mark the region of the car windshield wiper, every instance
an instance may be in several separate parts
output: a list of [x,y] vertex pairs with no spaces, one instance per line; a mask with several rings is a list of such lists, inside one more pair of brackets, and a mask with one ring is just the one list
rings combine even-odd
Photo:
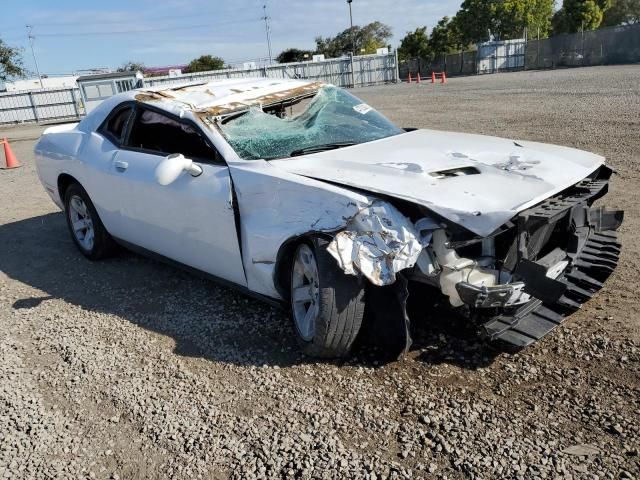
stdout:
[[290,155],[292,157],[313,153],[325,151],[356,145],[356,142],[334,142],[336,143],[331,143],[314,146],[304,148],[292,151]]

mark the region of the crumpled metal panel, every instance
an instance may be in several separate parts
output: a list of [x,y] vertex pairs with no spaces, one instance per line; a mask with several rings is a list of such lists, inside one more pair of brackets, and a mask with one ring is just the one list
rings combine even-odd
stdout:
[[411,221],[390,204],[382,201],[376,201],[370,206],[358,212],[347,224],[344,231],[338,233],[328,247],[328,251],[337,261],[342,270],[351,275],[362,274],[374,285],[381,286],[393,284],[396,280],[396,273],[414,266],[422,250],[427,246],[429,237],[422,239],[419,232]]
[[237,197],[240,221],[240,234],[243,256],[243,261],[249,290],[274,298],[282,298],[274,283],[275,269],[280,249],[288,240],[311,233],[331,233],[341,230],[360,211],[373,203],[375,199],[343,188],[282,172],[263,160],[248,162],[243,161],[230,165],[230,171]]

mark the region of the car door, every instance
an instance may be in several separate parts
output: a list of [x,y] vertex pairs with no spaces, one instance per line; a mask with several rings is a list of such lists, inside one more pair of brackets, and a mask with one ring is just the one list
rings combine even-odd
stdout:
[[89,195],[99,214],[101,220],[110,234],[118,238],[122,237],[123,225],[120,213],[119,197],[112,193],[118,190],[117,178],[113,176],[113,160],[120,150],[134,107],[134,102],[124,102],[115,107],[96,131],[88,133],[81,147],[80,157],[83,161],[77,165],[84,175],[80,177],[78,171],[74,172]]
[[[120,216],[120,235],[122,240],[186,265],[239,285],[246,286],[235,220],[231,179],[227,166],[196,125],[158,110],[138,105],[130,121],[123,144],[113,157],[110,165],[113,190],[112,194],[116,199]],[[185,172],[170,185],[162,186],[155,179],[156,166],[170,154],[179,153],[193,160],[202,168],[202,174],[196,178]]]

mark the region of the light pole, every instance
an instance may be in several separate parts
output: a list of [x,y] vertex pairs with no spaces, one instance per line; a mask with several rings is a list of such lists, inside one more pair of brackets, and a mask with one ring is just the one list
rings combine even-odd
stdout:
[[35,37],[32,34],[32,28],[34,28],[30,25],[26,25],[27,32],[28,34],[28,38],[30,45],[34,62],[35,67],[38,77],[41,90],[43,87],[42,78],[40,74],[33,45]]
[[349,6],[350,28],[351,52],[350,56],[351,72],[352,87],[355,87],[355,82],[354,63],[353,59],[355,50],[355,45],[353,31],[352,3],[353,0],[347,0],[348,6]]
[[268,15],[267,14],[267,8],[266,3],[264,6],[263,4],[264,17],[261,19],[265,20],[265,24],[267,39],[268,49],[269,61],[269,65],[272,65],[272,57],[271,36],[270,27],[269,20],[270,20]]

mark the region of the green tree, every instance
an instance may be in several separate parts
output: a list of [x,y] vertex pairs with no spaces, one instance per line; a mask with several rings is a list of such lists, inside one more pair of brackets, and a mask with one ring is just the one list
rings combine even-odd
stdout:
[[21,55],[21,51],[17,48],[14,48],[7,45],[0,39],[0,80],[3,81],[10,77],[17,77],[24,76],[26,72],[23,67]]
[[429,37],[427,33],[427,26],[416,28],[414,32],[409,32],[401,39],[399,48],[398,49],[398,56],[400,61],[405,61],[412,58],[431,59],[431,50],[429,44]]
[[429,42],[430,49],[433,55],[437,58],[445,54],[461,50],[461,45],[460,36],[457,29],[458,27],[454,21],[445,16],[438,23],[431,32],[431,36]]
[[541,38],[546,38],[551,31],[554,8],[554,0],[503,0],[498,6],[497,11],[500,33],[501,38],[521,38],[526,28],[530,37],[537,37],[539,32]]
[[464,44],[473,44],[487,40],[492,36],[499,37],[500,32],[498,16],[498,10],[502,2],[499,0],[464,0],[454,19],[454,23],[460,35],[460,41]]
[[564,0],[562,8],[553,16],[553,28],[555,33],[573,33],[583,30],[593,30],[598,28],[602,23],[605,13],[611,5],[611,0]]
[[352,33],[350,28],[345,29],[334,37],[316,37],[316,50],[318,54],[323,54],[328,58],[338,57],[347,54],[353,50],[355,54],[365,53],[367,54],[374,53],[377,49],[387,46],[388,40],[392,35],[391,28],[380,22],[376,21],[362,27],[356,26],[353,27],[353,41],[354,45],[352,47]]
[[219,70],[224,69],[225,65],[224,60],[219,57],[208,55],[203,55],[191,61],[188,65],[186,69],[186,73],[191,73],[205,71]]
[[613,26],[640,23],[640,0],[614,0],[612,6],[605,12],[602,24],[604,26]]
[[301,62],[312,58],[313,52],[309,50],[303,50],[295,48],[290,48],[283,51],[276,57],[276,61],[279,63]]
[[119,72],[136,72],[138,71],[143,72],[145,68],[145,65],[141,62],[131,61],[129,61],[125,63],[124,64],[116,70]]
[[546,37],[550,33],[554,4],[554,0],[464,0],[459,11],[453,21],[455,31],[459,32],[459,40],[463,45],[476,43],[488,40],[491,37],[498,39],[505,39],[522,38],[526,28],[531,35],[537,36],[539,28],[541,37]]

